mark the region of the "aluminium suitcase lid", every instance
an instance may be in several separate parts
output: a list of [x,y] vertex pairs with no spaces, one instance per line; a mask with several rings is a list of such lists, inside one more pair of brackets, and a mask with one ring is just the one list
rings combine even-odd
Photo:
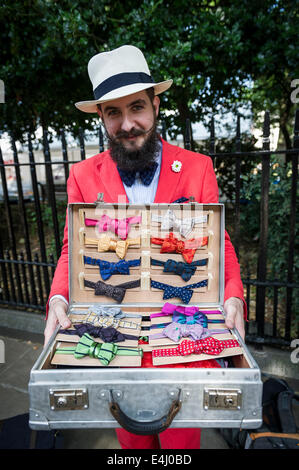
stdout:
[[114,306],[143,306],[159,307],[168,302],[179,305],[196,305],[202,307],[223,306],[224,292],[224,204],[201,204],[193,202],[180,204],[148,204],[72,203],[68,204],[69,270],[69,291],[70,307],[94,304]]

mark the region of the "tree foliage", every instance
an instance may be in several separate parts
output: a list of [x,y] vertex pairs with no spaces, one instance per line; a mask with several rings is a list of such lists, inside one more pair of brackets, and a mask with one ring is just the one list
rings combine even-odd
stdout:
[[27,129],[33,130],[39,125],[50,126],[56,130],[66,126],[76,133],[79,127],[93,128],[94,116],[79,112],[74,106],[74,102],[92,98],[92,91],[87,72],[87,64],[92,55],[126,44],[133,44],[142,49],[156,81],[172,78],[175,84],[162,98],[162,111],[173,110],[173,114],[163,113],[172,136],[182,131],[187,116],[192,122],[209,120],[213,113],[222,109],[235,110],[245,103],[253,104],[254,112],[271,105],[276,119],[287,128],[294,107],[290,100],[290,83],[293,78],[299,77],[295,38],[298,28],[298,1],[278,0],[244,0],[240,3],[233,0],[212,1],[176,0],[130,0],[123,2],[116,0],[22,0],[3,0],[0,8],[1,68],[0,77],[5,83],[6,101],[1,110],[1,129],[12,128],[19,139]]

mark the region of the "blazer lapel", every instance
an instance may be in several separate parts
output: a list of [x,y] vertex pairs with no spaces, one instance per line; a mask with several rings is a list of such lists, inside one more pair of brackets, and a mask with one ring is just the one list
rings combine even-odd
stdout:
[[[115,203],[119,202],[129,202],[121,179],[119,174],[115,163],[110,156],[109,151],[107,151],[102,161],[99,165],[101,166],[99,174],[100,179],[102,184],[105,188],[105,202],[111,202]],[[119,200],[120,195],[122,200],[120,201]],[[110,200],[107,200],[109,196]],[[123,200],[125,196],[125,201]]]
[[160,174],[158,185],[154,202],[157,203],[170,203],[174,200],[173,196],[176,189],[178,185],[183,171],[183,166],[180,172],[174,172],[171,167],[173,163],[176,158],[176,153],[175,148],[162,139],[162,158]]

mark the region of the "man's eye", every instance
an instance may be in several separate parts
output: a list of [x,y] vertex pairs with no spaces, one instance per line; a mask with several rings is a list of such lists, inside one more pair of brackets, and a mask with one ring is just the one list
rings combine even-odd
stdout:
[[120,112],[117,110],[111,110],[108,112],[108,116],[112,116],[111,117],[115,116]]
[[141,105],[136,105],[132,108],[134,111],[138,111],[143,110],[143,106]]

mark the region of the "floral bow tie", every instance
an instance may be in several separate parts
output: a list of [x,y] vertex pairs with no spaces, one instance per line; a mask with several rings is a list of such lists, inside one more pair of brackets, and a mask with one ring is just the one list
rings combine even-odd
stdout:
[[197,260],[190,263],[178,262],[172,259],[168,259],[166,262],[158,260],[151,258],[151,264],[157,266],[164,266],[163,272],[168,272],[173,273],[179,275],[185,282],[189,281],[196,271],[197,266],[203,266],[207,264],[208,259]]
[[151,240],[152,244],[162,245],[161,248],[160,253],[181,253],[183,257],[187,263],[191,263],[195,254],[197,248],[208,245],[208,237],[204,237],[196,239],[187,240],[185,242],[174,237],[173,233],[170,233],[168,237],[163,239],[163,238],[152,237]]
[[151,287],[159,289],[164,290],[163,299],[165,300],[176,297],[181,299],[184,303],[188,304],[192,298],[193,292],[192,288],[199,288],[208,286],[208,281],[204,280],[194,284],[190,284],[189,286],[179,287],[173,287],[167,284],[162,283],[152,280],[151,281]]
[[75,348],[68,347],[62,348],[57,348],[56,351],[59,354],[73,354],[76,359],[80,359],[87,356],[94,358],[99,359],[102,364],[106,366],[114,359],[116,355],[128,356],[137,355],[142,357],[142,348],[127,348],[118,346],[113,343],[103,343],[95,342],[93,338],[87,333],[85,333],[77,344]]
[[122,259],[118,262],[109,262],[105,260],[97,259],[90,257],[84,256],[84,264],[94,265],[98,266],[102,279],[105,280],[109,279],[113,274],[117,274],[130,275],[130,267],[136,266],[140,266],[140,259],[130,260],[126,261]]
[[221,341],[211,337],[195,341],[184,340],[175,348],[160,349],[154,350],[152,352],[153,357],[163,357],[180,356],[184,356],[192,354],[198,354],[219,355],[224,349],[231,348],[239,347],[239,344],[237,340],[225,340]]
[[141,221],[141,216],[134,216],[126,218],[120,219],[114,219],[105,214],[104,213],[99,220],[87,218],[85,218],[85,226],[96,226],[99,232],[103,232],[112,231],[122,239],[124,240],[127,239],[131,224],[139,224]]
[[109,235],[105,235],[97,239],[85,238],[85,245],[93,245],[97,246],[98,252],[114,251],[120,259],[124,259],[130,245],[140,245],[140,236],[134,239],[120,240],[115,240],[108,236]]
[[84,283],[85,287],[88,287],[94,289],[94,294],[98,296],[99,295],[110,297],[117,301],[119,303],[121,303],[125,295],[127,289],[135,288],[136,287],[140,287],[140,280],[132,281],[118,285],[114,286],[115,285],[106,284],[101,281],[94,282],[84,279]]
[[179,219],[175,216],[174,212],[170,209],[166,211],[165,215],[161,216],[160,215],[152,214],[152,221],[161,222],[161,230],[168,230],[172,228],[175,230],[178,230],[183,237],[186,238],[190,235],[194,227],[195,223],[207,223],[207,215],[203,215],[199,217]]

